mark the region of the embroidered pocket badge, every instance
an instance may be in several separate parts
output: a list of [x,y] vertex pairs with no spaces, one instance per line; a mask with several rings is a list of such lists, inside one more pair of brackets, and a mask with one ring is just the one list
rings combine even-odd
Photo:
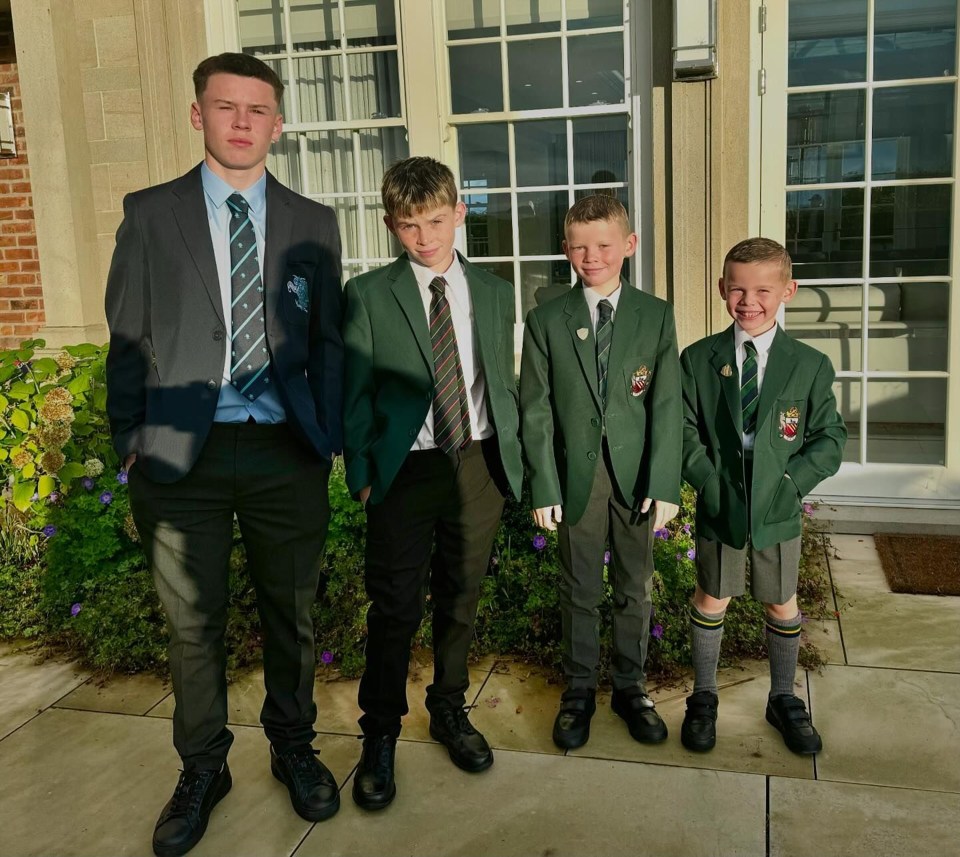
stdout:
[[287,291],[295,295],[295,301],[297,308],[303,312],[308,312],[310,302],[307,282],[305,278],[294,274],[291,280],[287,282]]
[[579,328],[576,332],[576,334],[581,341],[585,341],[589,336],[589,332],[588,328]]
[[797,437],[800,418],[800,413],[798,408],[794,406],[785,411],[779,412],[779,437],[790,442],[796,441]]
[[644,365],[642,365],[633,372],[631,380],[631,393],[635,398],[644,393],[648,387],[652,376],[652,371]]

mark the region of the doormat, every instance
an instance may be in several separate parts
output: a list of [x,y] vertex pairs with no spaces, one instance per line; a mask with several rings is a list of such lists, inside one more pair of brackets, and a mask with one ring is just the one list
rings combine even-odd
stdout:
[[960,537],[950,536],[875,534],[874,539],[886,578],[893,592],[900,593],[960,596]]

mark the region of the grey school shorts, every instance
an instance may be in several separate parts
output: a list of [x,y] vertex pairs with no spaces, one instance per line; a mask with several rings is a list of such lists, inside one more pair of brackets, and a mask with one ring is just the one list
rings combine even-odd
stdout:
[[696,558],[697,582],[705,593],[717,599],[743,595],[745,591],[746,559],[749,550],[751,563],[751,595],[762,603],[779,605],[787,602],[797,591],[798,574],[801,551],[801,536],[761,550],[755,550],[750,543],[741,550],[721,543],[698,537],[696,541]]

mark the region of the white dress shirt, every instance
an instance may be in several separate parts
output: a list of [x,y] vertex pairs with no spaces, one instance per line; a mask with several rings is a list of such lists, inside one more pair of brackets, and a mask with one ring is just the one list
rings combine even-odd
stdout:
[[[743,331],[738,324],[735,324],[735,354],[737,366],[738,377],[742,379],[742,369],[746,354],[745,349],[745,344],[748,340],[753,342],[757,353],[757,382],[758,396],[762,388],[763,378],[771,347],[777,332],[777,323],[764,333],[755,337]],[[754,446],[754,433],[747,434],[743,433],[742,440],[744,450],[752,450]]]
[[611,322],[615,321],[617,307],[619,299],[623,287],[621,283],[609,296],[604,296],[598,293],[594,288],[583,287],[584,296],[588,306],[590,314],[592,330],[595,335],[599,314],[599,303],[603,300],[609,301],[613,308],[613,312],[611,318]]

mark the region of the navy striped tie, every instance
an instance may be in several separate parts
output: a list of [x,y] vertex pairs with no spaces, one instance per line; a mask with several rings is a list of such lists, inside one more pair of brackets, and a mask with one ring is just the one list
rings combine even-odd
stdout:
[[758,369],[758,360],[755,344],[749,340],[744,343],[745,354],[741,372],[741,401],[743,434],[754,434],[756,427],[756,421],[759,396]]
[[242,195],[234,193],[226,200],[231,214],[229,230],[230,234],[231,284],[232,297],[231,312],[232,333],[231,348],[231,383],[248,401],[253,401],[270,386],[270,358],[265,335],[263,288],[254,227],[249,215],[249,205]]
[[448,453],[466,445],[471,439],[470,423],[465,384],[449,303],[445,293],[446,281],[441,276],[431,280],[430,330],[435,367],[434,422],[434,441],[441,450]]

